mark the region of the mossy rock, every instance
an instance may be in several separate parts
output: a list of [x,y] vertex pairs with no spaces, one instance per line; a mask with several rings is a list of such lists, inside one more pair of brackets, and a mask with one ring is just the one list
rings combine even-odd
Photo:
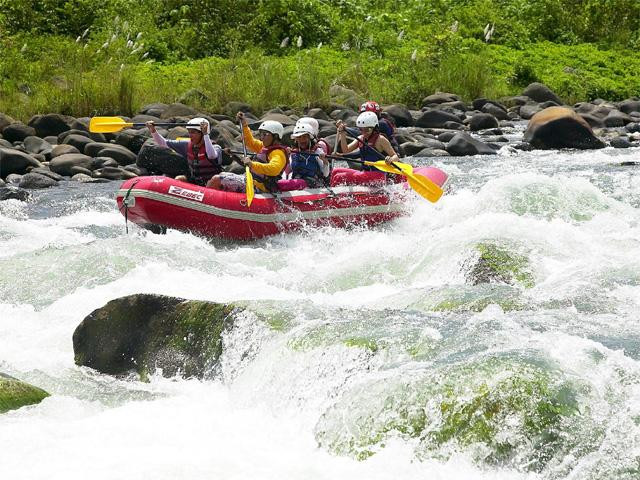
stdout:
[[391,438],[401,438],[416,445],[416,458],[439,458],[444,460],[457,451],[477,452],[476,460],[493,465],[500,464],[527,465],[527,469],[539,471],[556,455],[562,455],[563,440],[571,429],[571,418],[579,415],[577,393],[580,387],[566,380],[557,372],[515,359],[490,358],[469,364],[452,366],[438,372],[430,372],[417,378],[384,379],[357,386],[348,392],[321,417],[315,430],[316,439],[320,445],[337,454],[346,455],[362,460],[380,451]]
[[525,288],[530,288],[534,286],[534,279],[530,267],[529,259],[524,255],[515,251],[515,249],[509,246],[504,246],[491,242],[483,242],[475,245],[474,249],[477,254],[475,261],[467,273],[467,280],[473,285],[478,285],[484,283],[503,283],[511,285],[519,285]]
[[222,352],[222,333],[233,326],[235,317],[242,309],[237,306],[163,296],[141,294],[115,299],[88,315],[76,329],[73,335],[74,354],[76,364],[90,367],[107,374],[119,375],[134,371],[144,377],[150,372],[160,370],[164,376],[203,377],[213,371]]
[[36,404],[40,402],[50,394],[39,388],[26,383],[7,375],[0,373],[0,413],[2,413],[28,405]]

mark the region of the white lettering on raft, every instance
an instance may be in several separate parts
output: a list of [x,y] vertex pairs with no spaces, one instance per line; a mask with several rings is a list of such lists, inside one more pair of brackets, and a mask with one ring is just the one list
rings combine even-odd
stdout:
[[204,199],[204,193],[187,189],[171,185],[168,191],[169,194],[182,197],[200,202]]

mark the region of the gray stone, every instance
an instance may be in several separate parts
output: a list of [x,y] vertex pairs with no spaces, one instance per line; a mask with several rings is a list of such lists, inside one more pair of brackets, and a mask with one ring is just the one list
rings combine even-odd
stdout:
[[32,189],[39,189],[52,187],[57,185],[59,183],[57,181],[47,176],[37,173],[30,172],[22,176],[22,178],[19,184],[19,188]]
[[535,82],[526,87],[522,94],[522,95],[526,96],[539,103],[547,101],[552,101],[559,105],[563,103],[560,99],[550,88],[543,84]]
[[477,113],[472,116],[469,122],[469,127],[471,131],[476,131],[498,127],[499,125],[498,119],[492,115],[488,113]]
[[460,123],[460,118],[453,114],[437,109],[429,109],[421,113],[423,114],[416,120],[415,124],[417,127],[428,128],[443,128],[446,122]]
[[384,114],[390,116],[398,127],[410,127],[414,125],[414,121],[412,116],[409,110],[405,105],[397,104],[393,104],[384,107],[383,110]]
[[26,172],[29,167],[40,167],[43,165],[32,156],[24,152],[19,151],[19,150],[0,147],[0,177],[5,177],[12,173],[23,174]]
[[14,123],[7,126],[2,130],[2,134],[4,139],[10,142],[19,142],[23,141],[26,137],[31,136],[35,136],[36,132],[34,128],[28,126],[21,123]]
[[450,140],[446,147],[446,151],[451,155],[456,156],[474,155],[481,154],[483,155],[488,154],[495,154],[496,150],[490,146],[472,137],[466,133],[458,133]]
[[52,159],[59,156],[67,154],[78,154],[81,152],[77,148],[72,145],[60,144],[53,147],[50,157]]
[[52,159],[49,166],[52,171],[61,175],[67,176],[71,176],[75,173],[71,171],[71,167],[78,166],[87,169],[91,167],[92,158],[86,155],[75,153],[71,153],[58,156]]
[[163,375],[168,377],[177,376],[202,378],[211,375],[223,350],[222,333],[233,327],[235,315],[242,310],[234,306],[155,295],[139,294],[113,300],[88,315],[76,329],[73,335],[73,345],[76,364],[93,368],[105,374],[122,375],[134,371],[144,377],[160,368]]
[[70,130],[70,125],[73,120],[73,118],[54,113],[42,115],[36,115],[29,120],[28,125],[34,128],[38,137],[45,137],[51,135],[58,135],[65,131]]

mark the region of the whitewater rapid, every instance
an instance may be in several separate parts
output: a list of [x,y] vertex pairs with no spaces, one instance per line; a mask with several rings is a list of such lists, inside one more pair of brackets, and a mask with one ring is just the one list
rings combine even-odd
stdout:
[[[68,182],[55,189],[35,192],[32,202],[0,201],[0,371],[38,386],[53,394],[40,404],[0,415],[0,477],[10,479],[129,479],[134,478],[179,479],[352,479],[631,479],[640,477],[640,181],[637,166],[620,167],[622,161],[640,160],[640,149],[586,152],[503,152],[497,156],[435,159],[435,165],[451,174],[450,190],[436,205],[415,198],[408,216],[374,229],[321,229],[245,243],[208,240],[175,231],[157,236],[129,224],[129,235],[113,200],[118,184],[78,185]],[[151,293],[222,302],[244,302],[255,312],[266,312],[271,324],[249,314],[226,338],[219,377],[201,381],[152,376],[147,384],[135,378],[114,378],[74,365],[71,336],[84,317],[110,300],[133,293]],[[571,408],[556,418],[551,438],[528,437],[531,426],[516,415],[508,416],[490,436],[490,444],[443,441],[450,431],[431,421],[448,402],[478,397],[536,413],[525,398],[508,396],[522,384],[540,394],[566,395]],[[494,240],[529,258],[533,286],[469,284],[467,268],[477,243]],[[510,456],[493,459],[504,442],[518,446]]]

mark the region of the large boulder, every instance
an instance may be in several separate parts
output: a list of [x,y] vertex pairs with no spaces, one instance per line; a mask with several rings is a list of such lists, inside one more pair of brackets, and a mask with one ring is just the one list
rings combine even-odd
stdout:
[[94,140],[86,136],[77,134],[72,134],[65,137],[61,143],[71,145],[75,147],[81,152],[83,152],[88,144],[92,143],[96,143]]
[[142,133],[136,130],[131,129],[127,129],[120,132],[116,137],[116,144],[120,145],[137,155],[144,144],[148,140],[149,136]]
[[489,113],[477,113],[472,116],[469,122],[469,127],[471,131],[476,131],[494,128],[497,128],[499,125],[498,119],[493,115]]
[[412,116],[410,112],[406,106],[399,104],[395,104],[384,107],[383,110],[384,114],[390,116],[398,127],[410,127],[414,125],[414,121]]
[[161,369],[163,376],[203,377],[212,372],[222,351],[222,333],[233,326],[235,314],[239,309],[235,306],[156,295],[139,294],[115,299],[88,315],[76,329],[73,335],[73,344],[76,364],[90,367],[107,374],[120,375],[134,371],[143,376]]
[[117,161],[119,165],[124,166],[136,163],[137,156],[132,152],[126,148],[120,145],[114,144],[109,147],[99,150],[99,156],[104,157],[108,157],[112,158]]
[[470,136],[469,134],[463,132],[457,134],[450,140],[446,146],[446,150],[451,156],[479,155],[495,154],[497,150],[481,141]]
[[339,105],[343,105],[348,107],[356,111],[358,110],[360,106],[365,100],[362,96],[358,95],[355,91],[340,85],[332,85],[329,90],[329,93],[331,101]]
[[70,125],[73,120],[73,118],[54,113],[43,115],[36,115],[29,120],[28,125],[34,128],[38,137],[45,137],[51,135],[58,135],[63,132],[71,129]]
[[547,149],[567,148],[588,149],[604,148],[604,143],[595,136],[591,127],[586,120],[569,108],[561,107],[549,107],[535,114],[530,120],[524,135],[524,141],[528,142],[536,148]]
[[14,199],[16,200],[25,201],[30,200],[31,196],[28,191],[16,187],[11,185],[4,185],[0,187],[0,201],[6,200],[10,200]]
[[64,176],[71,176],[79,172],[73,172],[71,167],[78,166],[88,170],[92,164],[92,158],[86,155],[75,153],[67,154],[61,155],[52,159],[49,165],[50,169],[54,172]]
[[154,144],[146,144],[140,151],[136,160],[136,165],[145,169],[151,173],[158,174],[164,174],[173,177],[180,175],[188,175],[189,171],[186,159],[171,149],[166,147],[162,147]]
[[21,151],[14,149],[0,147],[0,177],[5,177],[10,174],[14,173],[21,174],[26,173],[27,167],[40,167],[43,165],[30,155]]
[[2,130],[2,134],[3,138],[10,142],[22,141],[27,137],[36,135],[36,132],[34,128],[23,124],[24,123],[14,123],[7,126]]
[[460,100],[459,96],[450,93],[442,92],[438,92],[428,96],[422,99],[422,103],[421,103],[423,107],[436,104],[455,102]]
[[523,95],[528,97],[537,102],[541,102],[552,101],[559,105],[563,104],[562,100],[548,87],[546,85],[536,82],[534,82],[526,87],[522,94]]
[[457,115],[438,109],[426,109],[415,122],[415,126],[423,128],[445,128],[447,122],[461,123],[461,119]]
[[26,383],[8,375],[0,373],[0,413],[2,413],[25,406],[39,403],[50,394],[39,388]]
[[52,151],[52,145],[47,142],[41,138],[36,136],[29,136],[24,139],[23,144],[26,151],[32,154],[39,154],[50,155]]

